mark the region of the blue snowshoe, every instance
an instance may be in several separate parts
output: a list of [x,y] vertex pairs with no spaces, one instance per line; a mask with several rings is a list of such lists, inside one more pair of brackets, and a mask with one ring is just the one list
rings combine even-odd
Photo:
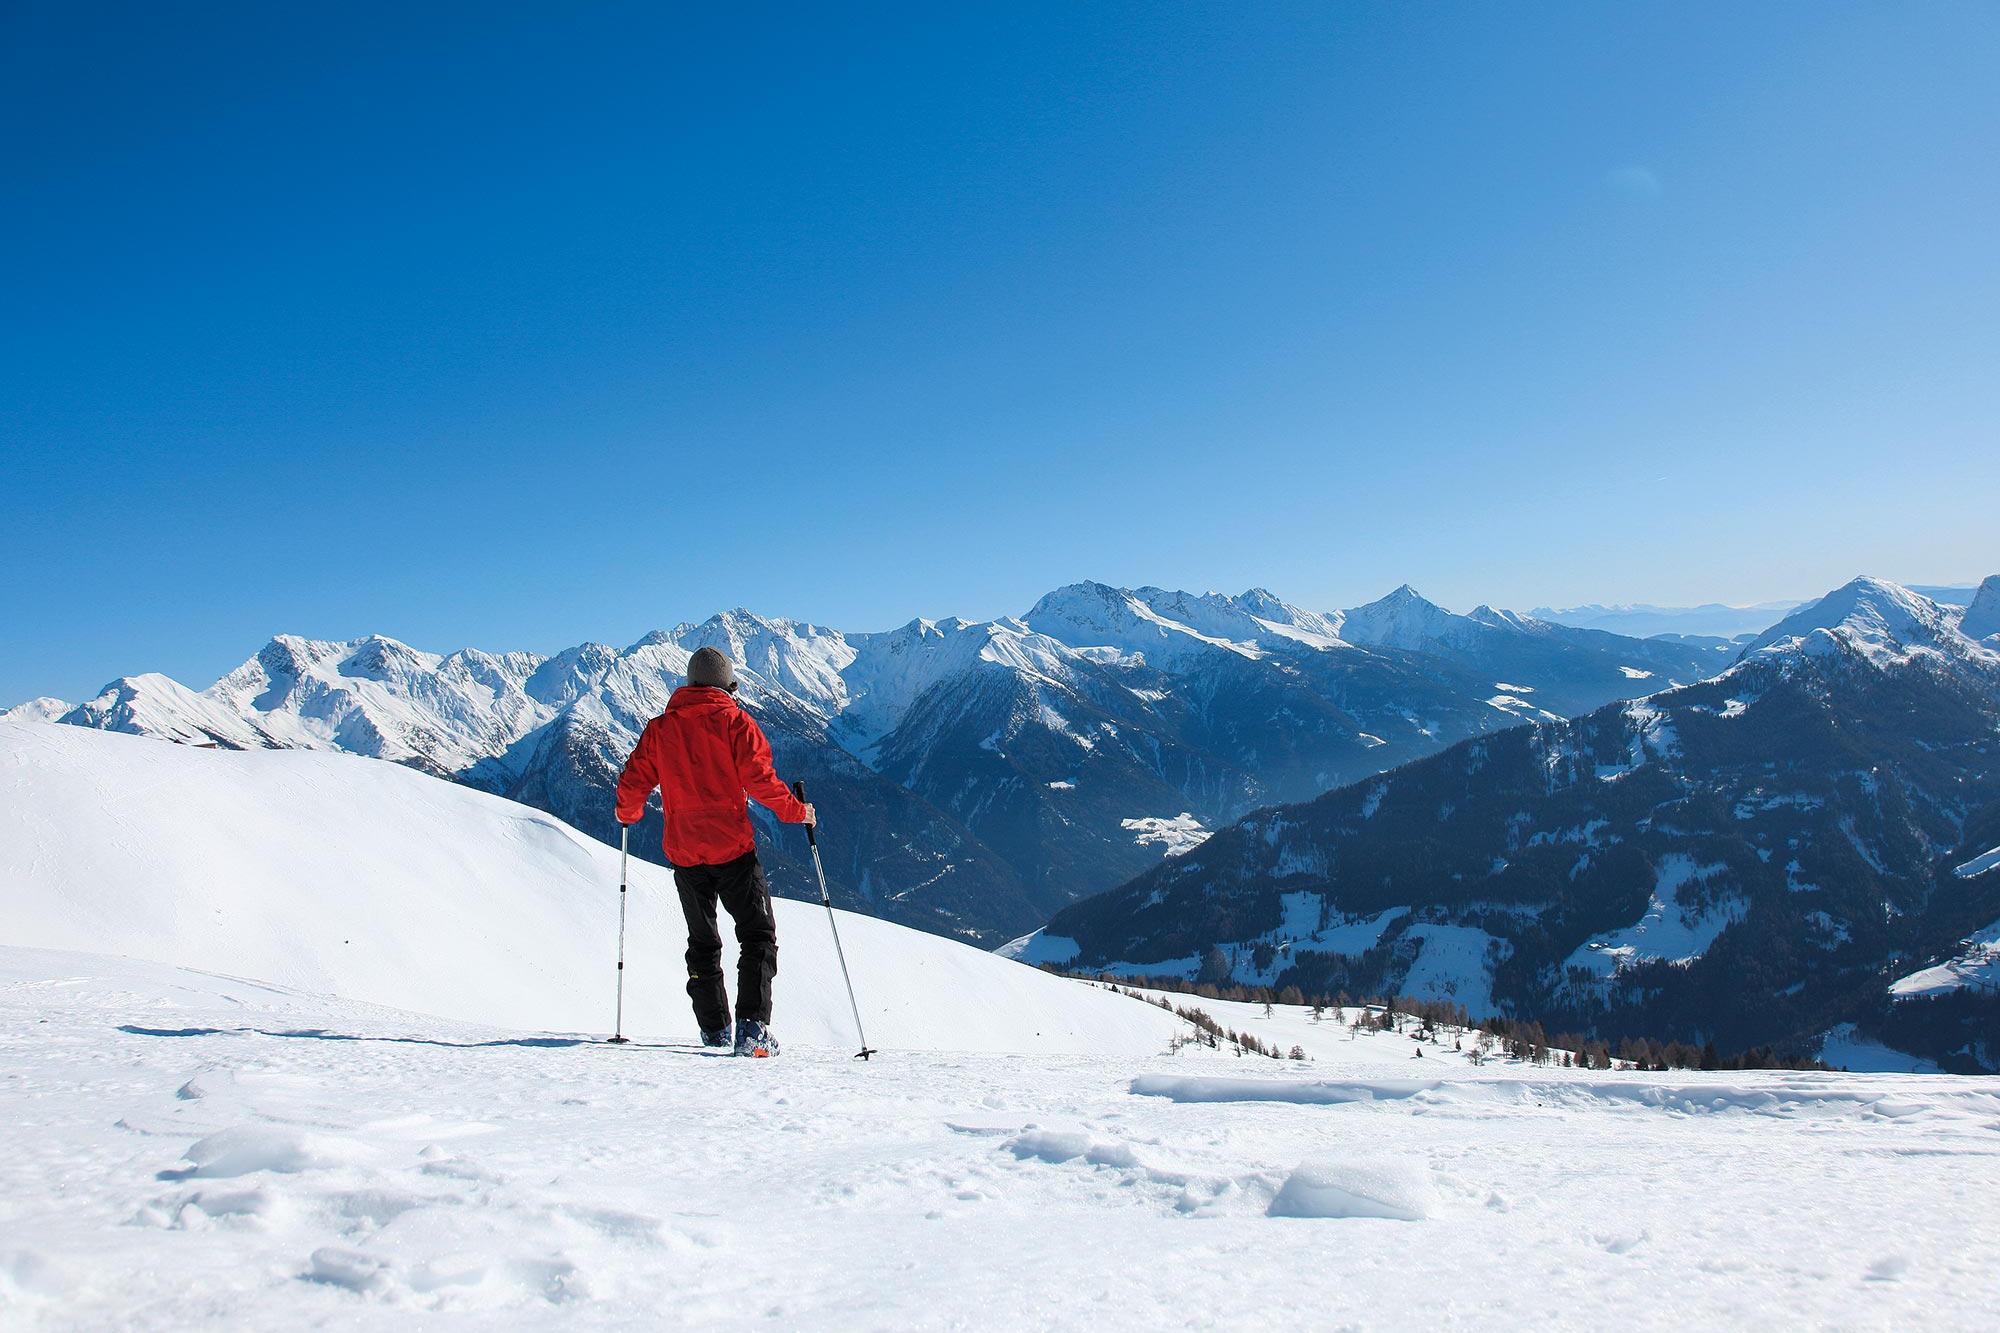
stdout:
[[706,1029],[701,1032],[701,1042],[704,1047],[715,1048],[725,1048],[732,1045],[732,1028],[726,1024],[718,1029]]
[[735,1054],[740,1057],[768,1058],[779,1054],[779,1044],[764,1023],[753,1021],[739,1021],[736,1026]]

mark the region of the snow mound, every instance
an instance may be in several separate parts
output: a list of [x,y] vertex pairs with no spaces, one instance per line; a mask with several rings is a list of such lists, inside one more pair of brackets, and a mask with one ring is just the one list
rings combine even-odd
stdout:
[[1385,1161],[1365,1163],[1304,1163],[1293,1170],[1270,1205],[1269,1215],[1276,1217],[1315,1218],[1378,1218],[1409,1221],[1424,1221],[1438,1206],[1437,1191],[1427,1168],[1412,1162]]
[[260,1172],[292,1173],[356,1164],[368,1157],[361,1145],[336,1137],[317,1134],[285,1126],[251,1124],[228,1128],[197,1141],[186,1150],[187,1167],[163,1172],[162,1179],[225,1178],[244,1176]]
[[[399,766],[329,752],[204,750],[76,727],[0,722],[0,909],[9,944],[138,958],[465,1021],[538,1031],[602,1031],[612,1020],[619,854],[548,815]],[[954,942],[845,912],[838,922],[871,1042],[886,1049],[1151,1053],[1180,1027],[1169,1014]],[[669,871],[633,860],[627,941],[625,1031],[641,1039],[694,1035],[683,987],[685,931]],[[853,1026],[823,907],[782,899],[775,903],[782,949],[774,1027],[787,1042],[852,1046]]]

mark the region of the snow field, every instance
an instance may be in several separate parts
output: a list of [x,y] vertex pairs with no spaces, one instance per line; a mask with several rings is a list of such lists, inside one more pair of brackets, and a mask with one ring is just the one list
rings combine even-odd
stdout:
[[0,1110],[12,1132],[0,1165],[0,1323],[10,1327],[804,1327],[821,1328],[1602,1326],[1989,1327],[2000,1080],[1809,1074],[1607,1075],[1409,1060],[1407,1038],[1338,1039],[1311,1065],[1186,1050],[1177,1057],[894,1054],[866,1064],[817,1048],[764,1063],[712,1057],[689,1045],[615,1047],[439,1020],[129,960],[0,948]]

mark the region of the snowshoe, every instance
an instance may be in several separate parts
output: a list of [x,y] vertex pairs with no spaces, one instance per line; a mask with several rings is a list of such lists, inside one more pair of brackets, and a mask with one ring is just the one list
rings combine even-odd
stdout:
[[779,1044],[764,1024],[753,1021],[742,1021],[737,1024],[735,1054],[740,1057],[768,1058],[779,1054]]
[[704,1047],[717,1048],[729,1047],[732,1043],[732,1028],[726,1024],[718,1029],[704,1029],[701,1033],[701,1042]]

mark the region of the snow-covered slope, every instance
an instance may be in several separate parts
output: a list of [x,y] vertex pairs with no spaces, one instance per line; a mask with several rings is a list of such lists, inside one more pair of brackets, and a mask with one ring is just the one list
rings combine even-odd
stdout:
[[2000,575],[1993,575],[1984,580],[1958,622],[1957,627],[1960,633],[1971,639],[1994,641],[2000,640]]
[[[5,943],[137,957],[463,1020],[557,1031],[601,1031],[611,1020],[617,920],[618,853],[537,811],[400,767],[340,755],[292,751],[213,752],[46,724],[0,723],[0,911]],[[1158,1050],[1175,1024],[1157,1014],[959,944],[846,913],[840,923],[873,1044],[886,1048],[1023,1051]],[[680,957],[686,938],[668,872],[634,860],[627,946],[627,1031],[642,1039],[692,1035]],[[796,1042],[844,1046],[854,1040],[823,910],[781,901],[777,1032]]]
[[2000,1212],[1992,1204],[1995,1080],[1900,1075],[1579,1071],[1494,1059],[1475,1069],[1453,1045],[1355,1029],[1290,1006],[1214,1005],[1218,1020],[1308,1059],[1238,1058],[1198,1046],[1140,1056],[890,1055],[863,1065],[832,1046],[756,1063],[655,1046],[619,1048],[381,1009],[156,964],[0,946],[0,1325],[10,1329],[703,1329],[1766,1328],[1981,1329],[1992,1322],[1987,1258],[2000,1246]]

